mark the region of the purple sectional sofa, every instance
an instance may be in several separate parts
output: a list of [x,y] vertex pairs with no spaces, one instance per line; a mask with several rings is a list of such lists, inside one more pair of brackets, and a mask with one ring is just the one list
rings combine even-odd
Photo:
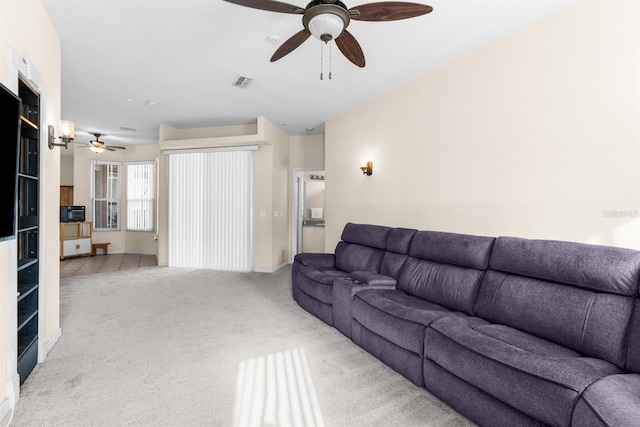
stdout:
[[334,254],[300,254],[295,257],[292,273],[293,297],[303,308],[333,326],[377,358],[419,386],[425,388],[476,423],[487,426],[640,426],[640,252],[627,249],[567,242],[502,237],[498,238],[348,223]]

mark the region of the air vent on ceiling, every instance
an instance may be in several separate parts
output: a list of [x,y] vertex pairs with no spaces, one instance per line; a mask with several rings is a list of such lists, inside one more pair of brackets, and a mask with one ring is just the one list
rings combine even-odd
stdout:
[[121,126],[120,129],[124,131],[129,131],[134,132],[138,131],[134,128],[133,128]]
[[233,81],[233,86],[240,88],[245,89],[252,83],[253,79],[253,78],[248,77],[244,76],[238,76],[234,82]]

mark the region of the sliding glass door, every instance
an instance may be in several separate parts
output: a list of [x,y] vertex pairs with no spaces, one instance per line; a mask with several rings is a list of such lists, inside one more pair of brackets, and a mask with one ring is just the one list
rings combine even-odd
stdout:
[[169,152],[169,266],[236,271],[251,271],[253,267],[254,240],[253,235],[254,224],[255,150],[245,149],[231,151]]

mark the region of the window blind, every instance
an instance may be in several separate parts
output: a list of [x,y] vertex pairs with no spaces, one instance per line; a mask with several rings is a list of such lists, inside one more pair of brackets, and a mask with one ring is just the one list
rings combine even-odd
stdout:
[[142,163],[127,163],[127,230],[134,231],[154,231],[155,185],[155,162],[144,162]]
[[173,153],[169,155],[169,266],[236,271],[251,271],[253,266],[253,251],[254,151],[246,151]]

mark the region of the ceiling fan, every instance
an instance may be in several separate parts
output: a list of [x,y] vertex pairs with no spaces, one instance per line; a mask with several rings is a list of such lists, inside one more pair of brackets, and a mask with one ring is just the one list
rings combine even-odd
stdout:
[[89,141],[86,145],[92,152],[100,153],[106,150],[109,151],[116,151],[118,148],[123,150],[127,148],[123,146],[108,145],[98,139],[102,136],[100,133],[93,133],[95,139]]
[[339,0],[313,0],[304,8],[273,0],[224,0],[231,3],[262,10],[284,13],[302,15],[302,21],[304,28],[284,42],[276,51],[271,58],[272,63],[288,54],[298,47],[312,35],[325,43],[334,40],[339,49],[348,60],[359,67],[365,67],[365,59],[363,51],[354,36],[346,30],[351,20],[370,21],[389,21],[400,20],[415,17],[429,13],[434,9],[430,6],[416,3],[388,1],[371,3],[349,8]]

